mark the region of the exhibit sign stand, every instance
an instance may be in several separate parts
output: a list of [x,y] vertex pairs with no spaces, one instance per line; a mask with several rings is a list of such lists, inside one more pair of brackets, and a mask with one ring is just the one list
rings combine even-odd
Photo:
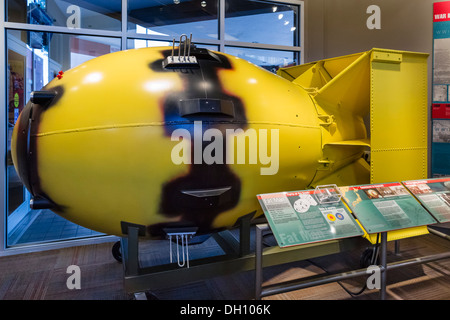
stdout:
[[355,216],[362,225],[368,234],[372,234],[397,230],[418,227],[438,223],[421,205],[408,191],[400,182],[391,183],[340,187],[343,197]]
[[[337,274],[332,274],[321,277],[313,277],[288,281],[262,287],[263,260],[262,236],[264,231],[271,230],[280,247],[300,246],[314,242],[332,240],[337,238],[356,237],[363,235],[369,240],[371,235],[377,237],[376,246],[380,245],[380,264],[375,266],[380,272],[380,299],[386,299],[386,278],[387,270],[407,266],[443,259],[450,257],[450,252],[387,264],[387,252],[388,232],[425,226],[438,223],[433,217],[417,200],[401,182],[343,187],[336,187],[321,189],[256,195],[267,219],[267,224],[256,225],[255,280],[255,295],[256,299],[276,294],[368,275],[368,269],[364,268]],[[329,198],[339,195],[333,203],[324,203],[319,200],[325,191]],[[446,193],[443,186],[439,192],[446,198]]]
[[405,186],[418,200],[433,216],[439,223],[443,223],[450,222],[450,178],[437,178],[433,179],[428,179],[412,181],[408,181],[402,182]]
[[351,237],[365,234],[361,229],[344,204],[339,200],[333,202],[325,201],[325,203],[320,203],[322,195],[327,195],[336,194],[336,189],[328,188],[320,190],[313,190],[275,193],[259,195],[257,197],[269,223],[279,246],[283,247]]

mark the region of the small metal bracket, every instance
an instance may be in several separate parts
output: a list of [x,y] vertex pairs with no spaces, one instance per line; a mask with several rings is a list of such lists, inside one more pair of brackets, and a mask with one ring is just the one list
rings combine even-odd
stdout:
[[181,193],[195,197],[202,198],[219,196],[226,192],[232,188],[231,186],[225,186],[227,187],[219,188],[202,189],[186,190],[181,190]]
[[169,241],[169,245],[170,263],[172,263],[174,255],[172,245],[173,240],[176,244],[176,253],[177,263],[180,268],[185,266],[189,269],[189,239],[193,237],[197,233],[197,228],[167,228],[163,229],[166,234]]
[[34,210],[41,209],[50,209],[55,208],[55,204],[53,202],[46,198],[42,196],[36,195],[30,201],[30,208]]
[[314,196],[318,203],[321,204],[328,204],[337,203],[341,201],[342,195],[339,188],[338,188],[336,184],[331,184],[333,185],[320,185],[315,188]]
[[334,161],[326,159],[321,159],[323,160],[319,160],[318,162],[320,166],[316,169],[319,170],[329,170],[333,167],[334,163]]
[[384,52],[375,51],[372,53],[371,60],[373,62],[378,62],[389,63],[398,64],[402,63],[402,53]]
[[200,98],[195,99],[179,99],[179,112],[181,116],[186,118],[193,117],[197,117],[200,115],[205,115],[211,117],[221,117],[234,118],[235,114],[234,109],[234,103],[230,100],[222,99]]
[[[179,39],[178,56],[175,55],[175,39],[173,39],[172,50],[172,54],[166,58],[163,62],[163,67],[167,69],[176,68],[191,68],[198,67],[199,65],[196,57],[190,55],[191,51],[192,39],[192,33],[189,39],[186,34],[182,34]],[[183,55],[181,52],[181,47],[183,47]]]
[[56,97],[57,93],[53,91],[32,91],[30,95],[30,101],[34,104],[38,104],[44,107],[47,107],[55,97]]
[[124,235],[127,235],[128,233],[128,229],[129,227],[133,227],[137,229],[138,231],[138,236],[145,236],[146,234],[146,227],[142,225],[121,221],[121,230]]
[[334,115],[318,115],[318,118],[324,122],[319,124],[322,125],[320,126],[327,127],[331,125],[336,123],[336,119],[335,119]]

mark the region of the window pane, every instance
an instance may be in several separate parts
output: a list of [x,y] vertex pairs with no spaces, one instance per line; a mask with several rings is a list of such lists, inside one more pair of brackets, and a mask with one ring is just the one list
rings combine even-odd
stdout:
[[168,41],[149,40],[143,39],[128,39],[127,42],[127,49],[135,49],[149,47],[172,46],[172,42]]
[[62,26],[70,28],[77,28],[98,29],[116,31],[121,31],[121,0],[97,0],[83,1],[69,0],[65,1],[59,0],[7,0],[7,21],[43,25]]
[[196,0],[166,0],[152,1],[128,0],[128,31],[144,34],[151,34],[175,37],[177,41],[182,34],[192,34],[194,38],[218,39],[218,19],[217,12],[218,0],[206,0],[202,1]]
[[225,53],[233,55],[246,60],[250,62],[274,73],[276,73],[279,68],[282,67],[292,66],[297,64],[295,57],[295,53],[290,51],[266,50],[258,49],[254,49],[235,47],[225,47]]
[[[29,99],[32,91],[39,90],[57,75],[60,70],[65,71],[85,61],[101,55],[120,50],[120,39],[99,37],[12,30],[7,30],[7,60],[8,64],[7,85],[8,117],[8,151],[11,151],[11,141],[12,131],[18,116]],[[8,246],[28,242],[47,241],[89,236],[99,233],[78,226],[60,217],[48,210],[30,210],[29,205],[30,195],[24,188],[10,160],[8,162],[8,193],[7,242]]]
[[225,40],[232,41],[238,41],[279,45],[293,46],[298,45],[296,40],[297,30],[297,19],[298,7],[289,5],[247,0],[226,0],[225,25]]
[[[155,40],[137,39],[128,39],[127,42],[127,49],[135,49],[149,47],[153,47],[168,46],[172,47],[172,41],[159,41]],[[195,46],[199,48],[205,48],[211,50],[218,51],[218,46],[211,45],[199,44],[194,43]],[[175,50],[177,50],[178,42],[175,42]]]

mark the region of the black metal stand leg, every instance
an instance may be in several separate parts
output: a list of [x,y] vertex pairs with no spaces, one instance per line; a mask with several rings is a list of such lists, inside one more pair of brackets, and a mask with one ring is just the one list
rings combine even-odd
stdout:
[[240,240],[239,238],[240,249],[239,256],[241,257],[249,254],[250,252],[250,230],[251,220],[255,212],[253,212],[250,214],[242,217],[239,222],[240,226],[239,233],[240,231]]
[[387,266],[387,232],[383,232],[382,234],[381,232],[381,250],[380,254],[381,254],[380,258],[381,266],[381,282],[380,297],[381,301],[386,299],[386,286]]
[[255,299],[257,300],[261,300],[262,284],[262,269],[263,271],[262,262],[262,257],[263,253],[262,244],[262,234],[263,230],[267,230],[268,229],[268,225],[256,225],[256,231],[255,238],[256,236],[255,242],[256,240],[255,257]]
[[137,275],[139,272],[139,264],[138,245],[138,241],[139,229],[135,227],[129,226],[128,229],[128,236],[123,238],[121,244],[124,267],[124,270],[127,275]]
[[399,255],[400,253],[400,240],[395,240],[394,244],[395,246],[395,255]]

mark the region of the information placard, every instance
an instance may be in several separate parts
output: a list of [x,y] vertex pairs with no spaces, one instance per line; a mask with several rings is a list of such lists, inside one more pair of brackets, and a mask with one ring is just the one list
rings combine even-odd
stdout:
[[284,247],[344,238],[363,235],[364,233],[348,210],[343,202],[320,204],[313,194],[318,191],[311,190],[305,191],[286,192],[256,195],[258,199],[279,246]]
[[450,177],[448,178],[440,178],[409,181],[404,181],[403,183],[407,189],[411,192],[434,217],[438,222],[443,223],[450,221]]
[[450,55],[450,1],[436,1],[433,5],[433,66],[432,89],[432,129],[431,156],[431,172],[433,177],[437,177],[450,174],[450,77],[450,64],[448,63]]
[[394,183],[340,187],[340,189],[346,202],[354,214],[361,224],[369,234],[434,224],[436,221],[407,190],[400,182]]

